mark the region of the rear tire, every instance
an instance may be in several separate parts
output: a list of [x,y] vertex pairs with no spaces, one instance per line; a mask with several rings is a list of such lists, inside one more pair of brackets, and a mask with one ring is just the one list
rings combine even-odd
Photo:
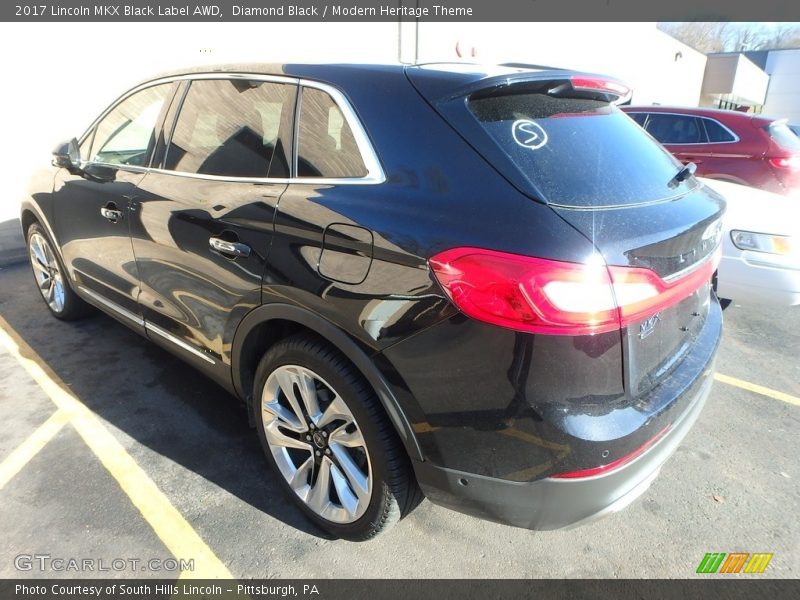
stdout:
[[33,223],[26,232],[29,258],[34,278],[42,298],[51,314],[56,318],[67,321],[85,317],[92,312],[92,307],[80,298],[73,290],[69,281],[68,275],[45,230],[37,223]]
[[255,375],[253,410],[262,447],[284,488],[310,520],[335,537],[356,541],[368,540],[389,528],[419,503],[421,494],[405,451],[374,392],[356,369],[336,350],[311,334],[297,334],[277,343],[262,358]]

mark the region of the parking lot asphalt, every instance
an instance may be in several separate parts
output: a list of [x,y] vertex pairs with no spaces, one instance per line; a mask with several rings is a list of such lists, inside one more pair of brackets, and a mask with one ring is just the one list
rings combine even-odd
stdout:
[[[622,512],[569,531],[535,532],[485,522],[424,503],[392,530],[371,542],[358,544],[328,538],[308,522],[282,492],[236,399],[180,361],[103,314],[72,324],[51,319],[34,286],[27,264],[0,267],[0,577],[175,577],[181,572],[168,559],[197,559],[189,576],[232,576],[238,578],[536,578],[587,577],[644,578],[692,577],[706,552],[768,552],[774,555],[764,574],[734,576],[798,578],[800,566],[800,309],[731,306],[725,313],[725,330],[716,368],[733,383],[717,381],[700,420],[645,495]],[[92,559],[110,571],[53,570],[53,558]],[[23,558],[49,554],[48,570],[41,570],[42,559]]]

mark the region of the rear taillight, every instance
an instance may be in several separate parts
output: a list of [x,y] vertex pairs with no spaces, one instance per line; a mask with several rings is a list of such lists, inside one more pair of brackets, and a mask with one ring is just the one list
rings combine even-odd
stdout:
[[793,171],[800,171],[800,155],[793,155],[793,156],[774,158],[770,158],[769,161],[770,165],[777,169]]
[[690,272],[675,280],[665,281],[652,271],[642,268],[609,266],[597,255],[585,264],[558,261],[474,248],[457,248],[442,252],[430,259],[430,265],[437,279],[449,297],[464,314],[484,322],[526,332],[562,335],[586,335],[618,330],[632,322],[649,317],[689,296],[710,280],[718,262],[719,252],[715,253],[715,260],[708,260]]

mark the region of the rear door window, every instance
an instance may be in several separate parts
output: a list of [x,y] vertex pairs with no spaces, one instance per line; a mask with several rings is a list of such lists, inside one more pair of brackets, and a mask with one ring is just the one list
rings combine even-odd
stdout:
[[[679,169],[677,161],[642,130],[640,126],[616,107],[600,100],[581,98],[559,98],[548,95],[554,84],[549,83],[539,87],[511,86],[503,91],[473,94],[467,101],[468,108],[484,129],[529,183],[532,194],[545,202],[563,206],[590,207],[626,205],[662,200],[680,193],[670,182]],[[686,183],[692,186],[691,177]]]
[[322,90],[307,87],[302,90],[298,131],[298,153],[297,176],[303,178],[359,178],[364,177],[369,174],[359,150],[352,130],[341,110],[331,96]]
[[662,144],[694,144],[706,142],[705,135],[697,118],[693,116],[658,113],[651,113],[646,125],[646,130]]
[[228,177],[261,178],[272,177],[284,178],[289,176],[289,147],[286,141],[290,134],[296,86],[257,80],[221,79],[217,80],[196,80],[191,83],[180,111],[166,154],[164,168],[187,173]]

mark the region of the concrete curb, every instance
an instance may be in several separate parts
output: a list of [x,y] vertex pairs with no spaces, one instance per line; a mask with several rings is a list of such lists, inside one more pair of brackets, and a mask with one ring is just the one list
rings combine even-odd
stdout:
[[0,266],[5,266],[17,263],[25,260],[27,255],[25,242],[22,235],[20,222],[18,218],[0,222]]
[[0,268],[13,265],[18,264],[25,262],[27,258],[27,254],[24,248],[21,248],[18,253],[10,253],[0,252]]

